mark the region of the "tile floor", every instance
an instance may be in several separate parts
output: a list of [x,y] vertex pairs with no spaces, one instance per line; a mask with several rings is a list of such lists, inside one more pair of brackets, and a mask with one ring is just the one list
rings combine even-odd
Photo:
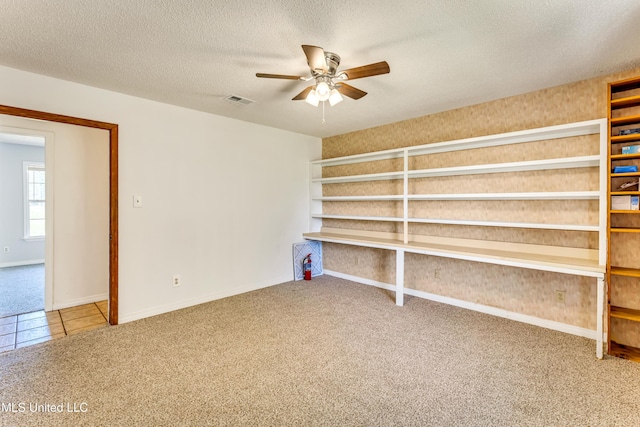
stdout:
[[108,305],[107,300],[49,312],[39,311],[0,318],[0,352],[31,345],[106,326],[108,314]]

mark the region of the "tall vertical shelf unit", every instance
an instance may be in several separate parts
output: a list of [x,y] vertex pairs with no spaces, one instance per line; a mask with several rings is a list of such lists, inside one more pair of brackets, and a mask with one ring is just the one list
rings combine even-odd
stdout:
[[640,170],[640,152],[623,153],[623,147],[640,146],[640,128],[640,77],[610,83],[608,93],[609,144],[608,153],[610,170],[609,177],[608,266],[607,271],[608,295],[608,352],[612,355],[640,362],[640,210],[632,205],[626,206],[613,205],[613,198],[618,197],[621,202],[640,196],[640,189],[636,183],[640,178],[640,171],[629,171],[617,173],[613,170],[617,166],[636,166]]

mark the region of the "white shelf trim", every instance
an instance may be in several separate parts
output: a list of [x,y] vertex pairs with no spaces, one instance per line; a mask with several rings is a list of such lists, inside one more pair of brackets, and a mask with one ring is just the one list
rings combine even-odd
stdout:
[[595,167],[599,167],[600,156],[596,155],[585,156],[566,158],[550,159],[516,162],[452,167],[417,170],[408,171],[410,178],[414,178],[476,174],[483,174],[526,171],[576,168]]
[[312,214],[312,217],[316,218],[329,219],[357,220],[366,221],[375,221],[398,222],[403,222],[403,217],[393,217],[371,216],[342,215],[324,214]]
[[404,173],[402,170],[397,172],[387,172],[370,174],[356,175],[313,179],[313,182],[319,182],[323,184],[350,182],[372,181],[381,180],[387,180],[402,179]]
[[[483,174],[527,171],[561,169],[595,167],[599,167],[600,156],[596,155],[582,156],[567,158],[561,158],[514,162],[491,164],[486,164],[452,167],[415,170],[409,170],[408,173],[409,178],[414,178],[476,174]],[[356,175],[321,178],[316,178],[312,181],[324,184],[354,182],[360,182],[382,180],[392,180],[403,179],[404,171],[381,172],[380,173]]]
[[387,150],[313,161],[312,165],[331,166],[363,162],[401,158],[404,154],[404,150],[408,150],[408,156],[413,156],[443,152],[465,150],[469,149],[538,141],[601,133],[601,127],[608,125],[605,118],[586,121],[525,130],[485,136],[425,144],[411,147]]
[[311,164],[317,164],[323,166],[331,166],[348,164],[364,162],[402,158],[404,148],[397,149],[393,149],[374,152],[346,156],[328,159],[312,161]]
[[514,144],[578,136],[585,135],[596,134],[600,132],[600,127],[602,122],[606,123],[606,119],[597,119],[593,120],[566,124],[493,135],[456,140],[423,145],[410,148],[412,156],[445,152]]
[[325,202],[328,201],[403,201],[403,195],[370,195],[368,196],[328,196],[316,198],[312,200],[317,200]]
[[[521,222],[485,221],[471,220],[460,220],[448,219],[426,218],[407,218],[408,223],[422,223],[452,225],[483,226],[503,228],[516,228],[541,229],[596,232],[600,230],[598,225],[568,224],[527,223]],[[315,213],[311,215],[313,218],[368,221],[404,222],[404,217],[365,216],[326,214]]]
[[500,227],[509,228],[551,229],[556,230],[583,231],[599,231],[599,225],[563,224],[530,223],[512,222],[489,221],[467,220],[440,219],[432,218],[409,218],[408,221],[414,223],[427,223],[434,224],[457,225],[480,226]]
[[[573,191],[569,192],[529,192],[507,193],[479,193],[425,194],[413,194],[407,195],[407,200],[421,201],[440,200],[591,200],[598,199],[600,195],[600,191]],[[337,202],[344,201],[404,201],[404,195],[371,195],[367,196],[329,196],[314,198],[312,199],[326,202],[333,201]]]
[[508,193],[477,193],[455,194],[416,194],[408,196],[409,200],[423,201],[436,200],[583,200],[598,199],[600,194],[599,191],[576,191],[572,192],[530,192]]

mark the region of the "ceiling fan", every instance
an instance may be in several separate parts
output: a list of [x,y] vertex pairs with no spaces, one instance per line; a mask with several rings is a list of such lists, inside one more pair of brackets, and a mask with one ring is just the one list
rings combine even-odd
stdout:
[[320,47],[308,45],[302,45],[311,73],[311,77],[261,73],[256,73],[256,77],[263,78],[286,79],[304,81],[314,81],[314,85],[308,86],[291,100],[304,100],[311,105],[318,106],[319,102],[328,100],[331,106],[343,101],[342,94],[355,100],[362,98],[368,93],[343,82],[347,80],[351,80],[389,73],[390,69],[388,63],[384,61],[340,71],[336,71],[340,63],[340,58],[336,53],[326,52]]

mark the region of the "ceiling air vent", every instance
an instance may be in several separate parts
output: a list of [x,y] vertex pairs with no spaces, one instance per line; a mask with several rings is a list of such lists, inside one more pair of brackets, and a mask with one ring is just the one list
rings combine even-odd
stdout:
[[235,95],[230,95],[224,98],[225,100],[234,104],[239,105],[245,106],[250,104],[255,103],[255,101]]

